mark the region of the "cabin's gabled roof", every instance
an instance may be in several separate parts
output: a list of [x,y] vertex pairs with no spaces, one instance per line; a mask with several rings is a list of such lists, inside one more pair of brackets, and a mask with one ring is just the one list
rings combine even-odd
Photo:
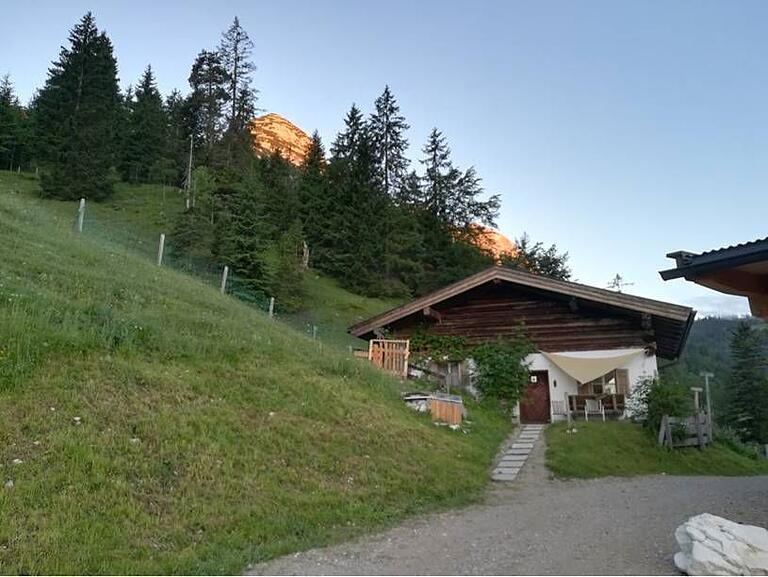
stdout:
[[659,356],[666,358],[677,358],[682,350],[695,314],[691,308],[567,281],[558,280],[518,270],[498,266],[492,267],[354,325],[348,329],[351,335],[362,338],[373,338],[378,330],[406,317],[421,312],[430,307],[485,284],[502,282],[599,305],[606,308],[642,315],[649,315],[653,320],[659,343]]

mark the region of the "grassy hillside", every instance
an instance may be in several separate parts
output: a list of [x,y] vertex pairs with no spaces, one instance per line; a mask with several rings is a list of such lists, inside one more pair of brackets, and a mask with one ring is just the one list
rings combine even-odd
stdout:
[[560,423],[546,429],[547,451],[547,465],[554,474],[560,477],[588,478],[606,476],[629,476],[653,474],[694,475],[745,475],[768,474],[768,461],[755,459],[739,453],[723,444],[717,443],[703,450],[696,448],[676,449],[672,451],[659,447],[651,436],[638,425],[626,422],[580,422],[576,424],[577,434],[566,434],[566,423]]
[[[113,196],[103,203],[87,203],[84,235],[97,241],[117,244],[149,259],[155,259],[160,233],[170,233],[175,218],[183,208],[184,200],[182,192],[178,189],[156,185],[131,185],[118,182]],[[365,297],[348,292],[339,286],[337,282],[311,270],[304,277],[305,304],[302,310],[293,314],[279,315],[279,318],[303,333],[312,335],[312,325],[316,326],[318,338],[326,343],[346,350],[348,346],[361,347],[366,343],[347,334],[347,326],[399,304],[398,302]],[[34,205],[42,208],[55,219],[62,230],[68,230],[73,226],[77,210],[75,203],[39,199],[39,182],[31,175],[0,171],[0,191],[20,195]],[[218,286],[220,271],[204,271],[196,268],[193,273],[211,286]],[[174,258],[172,245],[169,240],[166,245],[165,261],[170,266],[185,270],[186,262]]]
[[483,492],[491,459],[509,427],[499,413],[489,408],[470,406],[474,429],[466,435],[435,426],[400,404],[396,383],[365,365],[284,325],[190,277],[152,264],[154,249],[146,241],[167,225],[162,214],[147,220],[147,208],[121,189],[114,206],[89,206],[90,215],[138,226],[94,229],[96,219],[85,220],[92,233],[78,237],[71,232],[75,204],[44,201],[10,191],[36,183],[5,176],[0,179],[0,470],[5,487],[0,487],[0,567],[4,573],[238,573],[250,562],[352,535],[427,508],[467,502]]

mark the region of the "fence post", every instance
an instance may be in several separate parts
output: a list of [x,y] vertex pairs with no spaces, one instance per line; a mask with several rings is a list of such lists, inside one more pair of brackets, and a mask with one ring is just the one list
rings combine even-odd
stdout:
[[313,340],[316,340],[317,338],[317,332],[318,327],[315,325],[313,325],[312,328],[312,336]]
[[229,269],[227,265],[225,265],[223,270],[220,289],[221,294],[225,294],[226,290],[227,279],[228,275]]
[[79,202],[78,212],[77,216],[76,227],[78,233],[82,233],[84,220],[85,206],[85,202],[86,204],[85,198],[81,198]]
[[274,313],[275,298],[270,296],[269,308],[269,317],[273,319]]
[[162,266],[163,257],[165,240],[165,234],[161,232],[160,237],[157,258],[157,265]]

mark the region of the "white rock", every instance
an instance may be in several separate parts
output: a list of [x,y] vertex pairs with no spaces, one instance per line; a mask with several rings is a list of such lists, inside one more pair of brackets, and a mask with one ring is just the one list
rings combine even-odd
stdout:
[[8,479],[4,484],[4,487],[7,489],[13,488],[14,484],[14,482],[12,479]]
[[674,556],[675,564],[679,570],[690,575],[768,575],[768,530],[755,526],[739,524],[717,516],[706,513],[692,517],[676,529],[675,536],[682,551]]
[[14,458],[12,461],[13,464],[15,465],[19,465],[23,463],[23,460],[19,458]]

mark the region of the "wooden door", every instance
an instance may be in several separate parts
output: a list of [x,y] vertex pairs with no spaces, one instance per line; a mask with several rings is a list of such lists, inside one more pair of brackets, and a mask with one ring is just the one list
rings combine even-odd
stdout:
[[548,371],[531,371],[528,385],[520,402],[520,419],[521,423],[550,423],[550,401],[548,377]]

